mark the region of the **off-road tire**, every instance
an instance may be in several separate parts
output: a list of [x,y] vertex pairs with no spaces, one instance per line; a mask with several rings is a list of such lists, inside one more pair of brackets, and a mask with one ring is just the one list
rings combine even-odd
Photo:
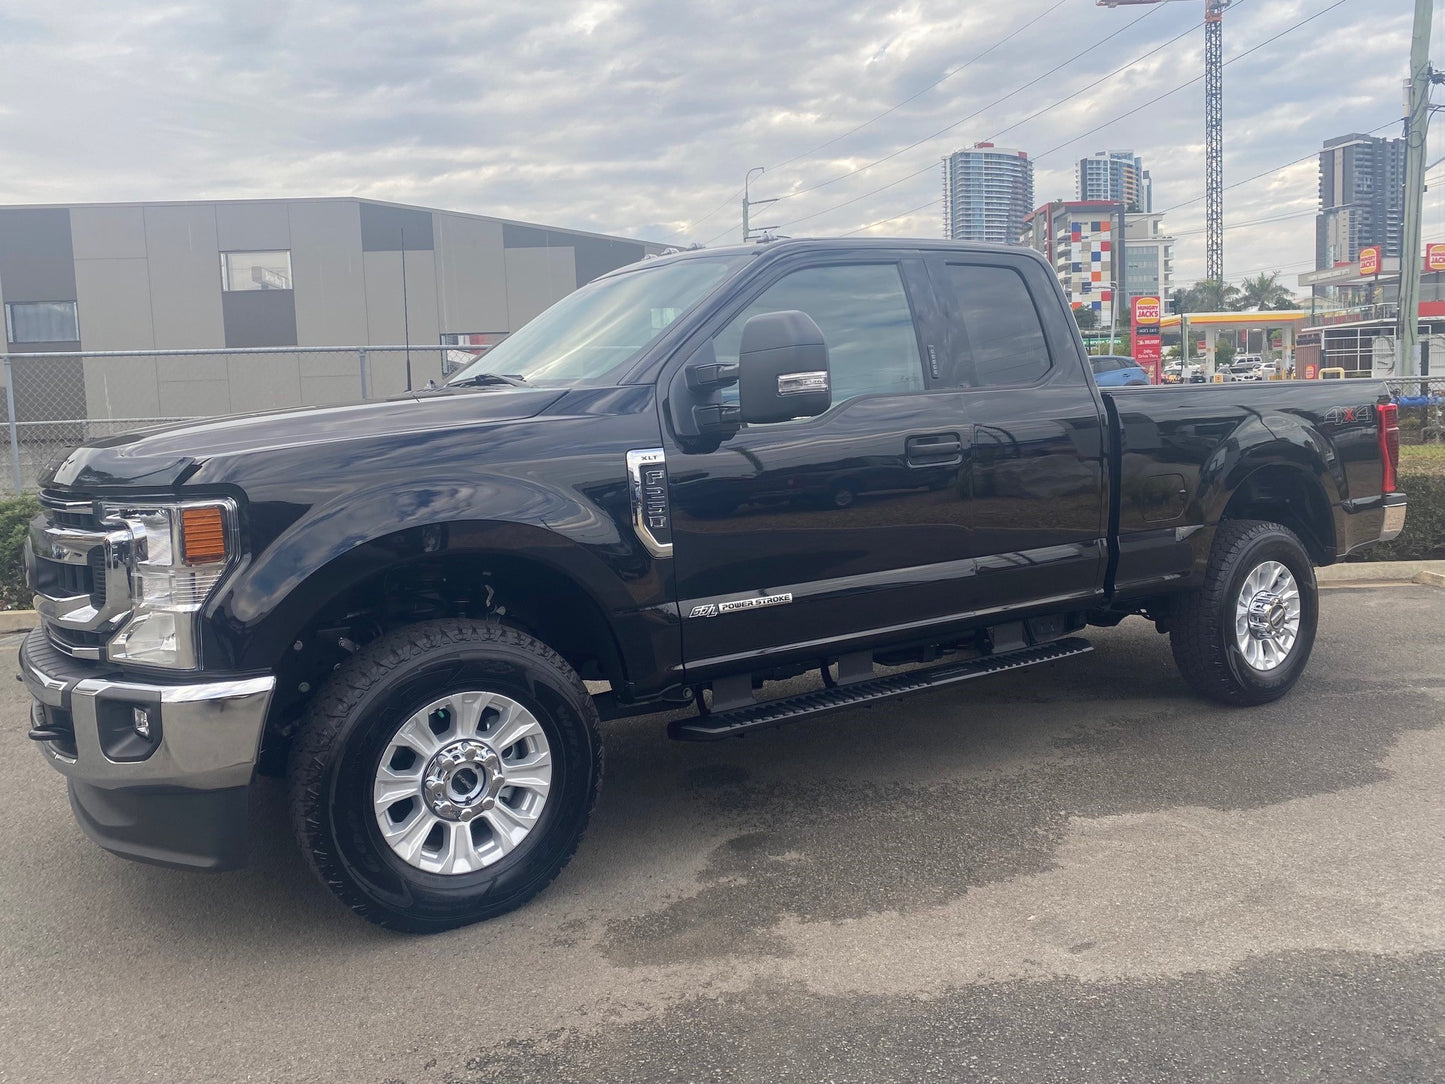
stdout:
[[[1251,520],[1227,520],[1218,525],[1202,587],[1175,597],[1169,623],[1172,654],[1183,677],[1194,690],[1210,699],[1231,706],[1252,706],[1270,702],[1287,694],[1307,665],[1315,636],[1318,617],[1318,593],[1313,567],[1307,551],[1294,533],[1278,523]],[[1301,597],[1299,633],[1285,660],[1272,671],[1260,671],[1250,666],[1236,643],[1235,619],[1237,599],[1248,575],[1264,561],[1275,561],[1285,566],[1293,576]]]
[[[287,772],[289,813],[298,842],[313,872],[353,911],[378,925],[415,933],[437,932],[491,918],[517,908],[542,891],[562,870],[579,844],[601,785],[603,752],[596,709],[578,675],[556,652],[528,634],[495,621],[448,619],[411,625],[372,642],[345,662],[318,693],[294,740]],[[502,692],[528,708],[543,728],[552,756],[552,787],[535,827],[516,849],[491,865],[470,873],[440,875],[409,866],[382,839],[371,800],[372,782],[385,741],[402,719],[437,697],[464,688]]]

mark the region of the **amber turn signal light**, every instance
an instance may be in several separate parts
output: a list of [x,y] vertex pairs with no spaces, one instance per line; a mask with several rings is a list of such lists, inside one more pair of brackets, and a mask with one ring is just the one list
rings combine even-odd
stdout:
[[226,534],[224,516],[220,507],[183,508],[181,516],[183,561],[189,566],[222,562],[226,556]]

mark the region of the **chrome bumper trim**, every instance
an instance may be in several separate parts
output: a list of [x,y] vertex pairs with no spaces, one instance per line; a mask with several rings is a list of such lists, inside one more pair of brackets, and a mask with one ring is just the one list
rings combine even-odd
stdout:
[[[112,789],[134,786],[174,786],[195,789],[217,789],[250,783],[275,683],[274,676],[172,685],[102,676],[77,676],[90,668],[66,659],[65,672],[49,672],[36,663],[34,656],[47,654],[43,631],[32,632],[20,651],[21,678],[34,699],[50,707],[68,710],[74,725],[76,754],[73,760],[49,743],[40,744],[47,761],[64,775],[96,787]],[[106,756],[100,742],[99,705],[106,701],[160,704],[161,741],[144,761],[117,761]]]
[[1406,519],[1407,505],[1403,500],[1398,503],[1391,503],[1386,505],[1379,540],[1386,542],[1393,540],[1399,536],[1403,530]]

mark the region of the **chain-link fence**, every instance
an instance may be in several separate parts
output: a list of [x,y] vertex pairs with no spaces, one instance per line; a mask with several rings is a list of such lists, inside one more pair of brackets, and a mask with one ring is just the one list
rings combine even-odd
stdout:
[[[65,354],[15,353],[1,356],[5,389],[1,405],[7,430],[9,469],[0,469],[0,493],[33,492],[44,472],[78,445],[155,424],[290,407],[338,404],[392,396],[442,379],[484,352],[484,348],[435,345],[402,346],[303,347],[115,352],[85,351]],[[1445,442],[1445,377],[1388,381],[1392,394],[1397,397],[1402,441],[1412,443]]]
[[438,381],[484,352],[476,347],[415,345],[407,346],[294,347],[234,349],[23,353],[3,354],[3,412],[8,438],[8,469],[0,470],[0,493],[33,492],[41,475],[79,444],[161,423],[302,406],[330,405],[389,397]]
[[1445,442],[1445,377],[1434,377],[1386,381],[1399,408],[1398,419],[1402,443],[1412,444]]

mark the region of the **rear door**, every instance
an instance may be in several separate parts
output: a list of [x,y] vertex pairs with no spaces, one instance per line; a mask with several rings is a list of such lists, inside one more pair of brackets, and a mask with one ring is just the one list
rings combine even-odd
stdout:
[[969,590],[969,608],[977,612],[1027,606],[1048,608],[1101,598],[1107,559],[1107,446],[1102,401],[1087,374],[1073,325],[1048,266],[1022,253],[996,252],[937,253],[929,258],[929,269],[944,315],[948,367],[944,375],[959,390],[960,408],[973,422],[965,499],[952,509],[966,527],[967,555],[976,559],[976,572]]

